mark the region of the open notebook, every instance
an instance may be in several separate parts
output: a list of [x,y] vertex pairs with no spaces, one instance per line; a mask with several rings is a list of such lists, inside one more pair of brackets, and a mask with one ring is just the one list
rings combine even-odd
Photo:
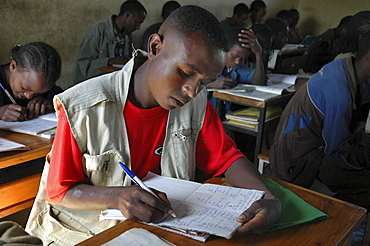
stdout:
[[16,132],[24,133],[39,136],[46,138],[53,138],[55,133],[55,131],[57,124],[57,118],[55,114],[56,113],[51,113],[43,115],[42,115],[37,118],[30,120],[25,121],[9,122],[1,120],[0,121],[0,128]]
[[[250,206],[255,201],[260,199],[264,195],[264,191],[237,188],[229,186],[224,186],[212,184],[204,184],[161,176],[149,173],[143,180],[147,186],[165,192],[177,216],[176,219],[169,215],[165,216],[161,221],[149,224],[157,227],[184,235],[201,241],[205,241],[209,235],[215,235],[227,238],[230,238],[233,234],[242,224],[236,221],[236,218]],[[118,209],[110,209],[102,212],[100,219],[118,219],[125,220],[125,218]]]

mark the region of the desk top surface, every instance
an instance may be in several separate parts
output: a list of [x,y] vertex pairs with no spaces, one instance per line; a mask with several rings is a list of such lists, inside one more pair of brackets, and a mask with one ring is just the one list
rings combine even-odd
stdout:
[[18,133],[0,129],[0,137],[2,137],[28,146],[32,149],[30,150],[13,151],[0,153],[0,169],[28,161],[43,157],[50,151],[53,141],[53,140],[27,134]]
[[[277,183],[292,191],[313,206],[328,214],[329,218],[325,220],[315,221],[300,225],[288,228],[265,233],[261,235],[249,235],[245,237],[236,237],[228,240],[220,237],[212,236],[204,243],[154,227],[137,222],[131,221],[125,221],[77,245],[80,246],[100,245],[118,236],[125,231],[134,228],[144,228],[161,237],[177,245],[218,245],[222,246],[235,245],[262,245],[266,246],[275,245],[302,245],[302,241],[306,245],[341,245],[348,242],[353,232],[360,224],[364,219],[366,215],[366,209],[353,204],[338,200],[327,196],[280,180],[274,179]],[[223,183],[221,179],[215,178],[208,181],[212,183]]]

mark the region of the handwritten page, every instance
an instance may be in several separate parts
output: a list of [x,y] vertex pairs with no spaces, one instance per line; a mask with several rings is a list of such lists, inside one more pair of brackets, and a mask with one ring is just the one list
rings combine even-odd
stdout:
[[0,138],[0,152],[12,151],[19,150],[30,150],[30,147],[27,146],[10,140],[4,138]]
[[177,218],[167,216],[166,220],[159,223],[159,225],[180,228],[186,230],[190,230],[201,231],[227,238],[230,238],[235,231],[241,224],[236,222],[236,218],[254,202],[262,197],[263,192],[259,191],[243,189],[233,187],[210,184],[203,184],[192,194],[188,198],[175,208]]
[[[227,238],[230,238],[234,232],[238,229],[241,224],[236,222],[236,218],[254,202],[262,197],[264,193],[263,191],[252,190],[212,184],[204,184],[161,176],[151,173],[149,173],[143,180],[148,187],[153,188],[166,193],[177,216],[176,219],[168,215],[161,221],[157,223],[149,223],[154,226],[178,229],[186,232],[191,231],[203,232]],[[110,209],[102,212],[100,219],[126,219],[119,210],[114,209]]]
[[54,113],[50,113],[53,115],[47,115],[30,120],[25,121],[9,122],[1,120],[0,121],[0,128],[16,132],[26,133],[28,134],[37,135],[41,133],[51,129],[56,128],[57,124],[57,121],[47,119],[47,117],[49,117],[53,118]]

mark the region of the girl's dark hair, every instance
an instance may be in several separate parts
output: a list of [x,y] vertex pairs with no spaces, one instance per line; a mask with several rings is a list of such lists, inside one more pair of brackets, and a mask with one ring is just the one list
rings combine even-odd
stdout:
[[240,39],[239,38],[238,34],[241,33],[242,30],[247,30],[246,28],[239,26],[235,26],[233,27],[232,27],[225,32],[227,40],[228,40],[228,48],[229,50],[232,48],[236,45],[238,45],[242,47],[242,48],[246,48],[242,46],[242,42],[238,40]]
[[19,68],[25,71],[35,71],[41,78],[45,79],[45,85],[54,85],[56,81],[60,76],[61,70],[61,59],[57,51],[51,46],[45,43],[41,42],[33,42],[22,45],[18,45],[12,48],[11,53],[11,59],[15,61]]

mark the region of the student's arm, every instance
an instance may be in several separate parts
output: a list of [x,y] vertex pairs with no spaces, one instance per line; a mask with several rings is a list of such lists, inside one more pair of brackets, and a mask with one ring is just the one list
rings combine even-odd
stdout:
[[238,234],[245,234],[249,233],[260,234],[268,230],[279,218],[282,210],[280,201],[270,192],[256,168],[247,158],[239,158],[229,167],[225,173],[225,176],[231,185],[238,187],[261,190],[265,191],[264,198],[253,203],[250,208],[241,214],[236,220],[244,224],[238,230]]
[[86,178],[83,170],[82,161],[82,154],[70,129],[64,110],[61,110],[58,117],[58,124],[50,160],[50,165],[46,189],[47,201],[54,205],[59,205],[78,210],[104,210],[110,208],[120,209],[124,216],[129,219],[149,222],[162,217],[164,213],[172,213],[172,208],[164,193],[153,190],[161,199],[161,201],[148,192],[141,188],[135,185],[127,187],[100,187],[89,185],[85,180]]
[[239,35],[243,47],[250,48],[255,55],[256,59],[256,67],[254,73],[254,75],[251,81],[251,84],[258,85],[264,85],[266,77],[265,76],[265,72],[263,64],[262,51],[262,49],[252,29],[249,30],[242,30],[242,31]]

